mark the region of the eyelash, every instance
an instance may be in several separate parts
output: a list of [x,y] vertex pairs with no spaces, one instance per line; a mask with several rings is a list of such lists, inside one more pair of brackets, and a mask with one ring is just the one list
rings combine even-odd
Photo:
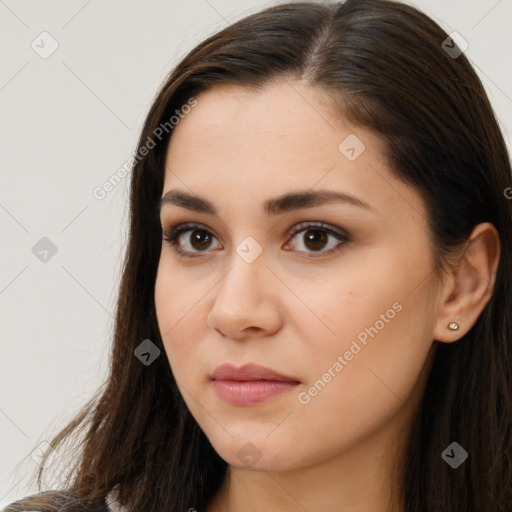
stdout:
[[[196,252],[184,251],[179,248],[178,240],[181,234],[190,231],[201,230],[213,235],[209,230],[199,224],[191,223],[185,223],[172,226],[167,230],[163,230],[163,240],[172,247],[175,252],[181,257],[192,258],[201,257],[203,253],[209,252],[208,250]],[[333,254],[339,251],[345,244],[350,242],[351,238],[349,235],[334,229],[327,224],[320,222],[315,223],[311,222],[304,222],[295,226],[293,230],[286,235],[292,237],[303,231],[314,230],[323,231],[333,236],[342,242],[335,247],[327,251],[321,251],[317,253],[321,255]],[[308,257],[318,257],[315,252],[310,252]]]

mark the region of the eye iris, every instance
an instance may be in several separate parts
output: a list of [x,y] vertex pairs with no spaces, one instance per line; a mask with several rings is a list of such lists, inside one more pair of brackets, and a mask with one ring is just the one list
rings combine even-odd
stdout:
[[[211,238],[208,233],[204,230],[195,230],[192,232],[191,243],[194,248],[199,250],[204,249],[211,243]],[[199,244],[199,246],[194,245],[197,241]],[[206,243],[206,247],[203,246],[204,243]]]
[[[326,232],[320,230],[310,229],[305,232],[305,236],[306,240],[305,244],[308,248],[313,249],[320,249],[324,247],[318,247],[317,244],[322,244],[327,242],[327,238],[328,236]],[[312,247],[308,244],[312,243],[313,245]],[[315,236],[315,232],[318,236]]]

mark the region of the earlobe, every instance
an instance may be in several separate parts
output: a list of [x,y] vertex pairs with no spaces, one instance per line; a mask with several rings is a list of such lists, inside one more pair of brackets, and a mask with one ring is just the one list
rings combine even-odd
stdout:
[[500,254],[500,244],[499,235],[495,227],[487,221],[476,226],[468,240],[465,251],[458,265],[453,269],[440,298],[438,316],[433,336],[435,340],[446,343],[450,343],[459,340],[473,327],[492,295],[495,283]]
[[450,322],[448,325],[448,329],[452,330],[454,331],[459,329],[460,327],[458,323],[454,322]]

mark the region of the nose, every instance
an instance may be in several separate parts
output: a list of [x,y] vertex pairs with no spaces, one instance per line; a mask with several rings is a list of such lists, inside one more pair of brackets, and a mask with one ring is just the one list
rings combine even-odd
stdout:
[[207,321],[209,327],[223,336],[240,340],[250,337],[263,337],[276,332],[281,327],[282,317],[280,313],[279,288],[281,284],[274,274],[267,266],[267,261],[263,252],[255,261],[248,263],[235,252],[231,268],[214,289],[215,297],[212,308],[209,313]]

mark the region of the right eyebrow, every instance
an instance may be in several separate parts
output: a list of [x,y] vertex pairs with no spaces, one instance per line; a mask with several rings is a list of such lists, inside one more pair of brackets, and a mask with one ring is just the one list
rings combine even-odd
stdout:
[[[285,194],[268,200],[264,203],[263,209],[267,216],[276,215],[303,208],[309,208],[321,205],[335,202],[339,202],[366,209],[374,212],[374,208],[361,199],[351,194],[345,192],[329,190],[304,190]],[[175,189],[165,193],[159,201],[157,205],[158,214],[165,205],[175,205],[193,211],[218,216],[218,209],[213,203],[206,199],[199,196]]]

